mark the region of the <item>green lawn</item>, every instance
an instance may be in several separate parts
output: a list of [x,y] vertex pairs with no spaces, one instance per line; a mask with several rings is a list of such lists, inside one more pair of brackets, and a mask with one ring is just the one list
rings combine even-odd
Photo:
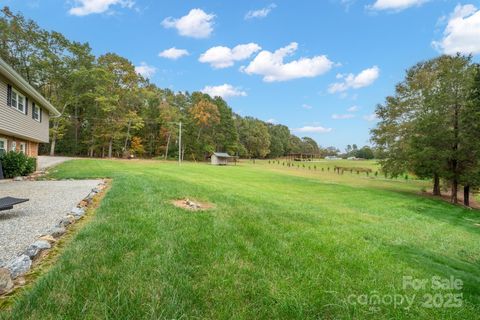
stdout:
[[[112,177],[113,185],[95,215],[65,248],[54,266],[42,275],[31,289],[24,290],[4,317],[15,319],[72,319],[80,316],[91,319],[191,319],[275,319],[339,318],[366,319],[476,319],[480,313],[480,226],[480,213],[414,194],[426,182],[382,179],[353,174],[337,175],[326,171],[291,168],[261,162],[225,167],[214,167],[202,164],[184,164],[181,168],[173,163],[149,161],[118,161],[78,160],[65,163],[52,173],[53,178],[75,178]],[[403,289],[402,276],[424,279],[456,277],[463,281],[463,290]],[[198,213],[186,212],[171,205],[170,200],[184,197],[213,202],[216,209]],[[354,301],[362,295],[388,297],[396,295],[416,298],[408,310],[405,304],[395,307],[389,303],[363,305]],[[442,300],[455,293],[463,294],[461,308],[424,307],[425,294],[438,294]]]

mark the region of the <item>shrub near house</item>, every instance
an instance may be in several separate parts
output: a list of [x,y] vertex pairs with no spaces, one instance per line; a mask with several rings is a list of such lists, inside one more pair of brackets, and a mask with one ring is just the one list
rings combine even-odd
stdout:
[[28,175],[32,173],[36,170],[36,158],[26,156],[23,152],[11,151],[0,156],[0,161],[2,165],[3,173],[5,178],[12,178],[18,176],[24,176]]

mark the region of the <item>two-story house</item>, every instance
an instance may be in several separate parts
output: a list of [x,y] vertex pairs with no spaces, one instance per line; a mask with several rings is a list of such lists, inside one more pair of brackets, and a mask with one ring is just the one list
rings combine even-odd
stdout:
[[49,116],[58,116],[61,114],[55,108],[24,79],[4,61],[0,58],[0,153],[6,152],[11,150],[23,152],[29,156],[36,157],[38,154],[38,149],[39,143],[49,143]]

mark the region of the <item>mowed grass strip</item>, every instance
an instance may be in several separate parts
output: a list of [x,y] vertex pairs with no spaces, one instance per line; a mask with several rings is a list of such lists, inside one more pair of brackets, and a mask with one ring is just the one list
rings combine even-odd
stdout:
[[[177,164],[151,161],[123,161],[78,160],[65,163],[51,174],[56,178],[79,178],[112,177],[112,187],[91,222],[80,231],[51,270],[42,276],[31,290],[25,290],[10,309],[1,315],[7,319],[94,318],[118,319],[203,318],[270,319],[274,318],[437,319],[474,319],[480,312],[480,233],[478,212],[404,192],[396,192],[348,179],[345,183],[323,183],[321,174],[303,177],[257,165],[214,167],[202,164]],[[403,275],[421,279],[453,276],[463,280],[463,306],[459,308],[422,308],[423,294],[438,293],[429,287],[418,291],[401,286]],[[349,302],[349,296],[364,294],[418,296],[411,307],[387,305],[356,305]],[[185,211],[172,205],[171,200],[186,197],[214,203],[215,209],[202,212]]]

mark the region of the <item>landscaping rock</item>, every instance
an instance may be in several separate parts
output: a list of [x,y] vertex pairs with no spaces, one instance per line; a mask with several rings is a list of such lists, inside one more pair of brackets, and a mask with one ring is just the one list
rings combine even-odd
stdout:
[[186,205],[193,209],[199,209],[200,207],[201,206],[196,203],[192,201],[187,199],[186,201]]
[[15,177],[14,176],[13,181],[22,181],[25,179],[23,177],[19,176]]
[[45,240],[37,240],[31,245],[34,245],[38,247],[38,248],[42,250],[49,249],[51,248],[51,246],[49,242]]
[[51,235],[52,237],[57,238],[58,238],[63,235],[66,231],[66,229],[62,227],[56,227],[52,230]]
[[38,240],[33,243],[33,244],[29,246],[25,252],[25,255],[29,256],[32,259],[37,256],[40,251],[51,248],[51,246],[49,242],[45,240]]
[[97,188],[93,188],[92,190],[93,194],[94,192],[95,194],[100,192],[102,190],[100,188],[96,187]]
[[37,247],[33,245],[31,245],[25,250],[24,254],[28,256],[32,259],[40,252],[40,249]]
[[50,235],[44,235],[40,237],[39,240],[44,240],[50,243],[51,244],[55,243],[57,240],[53,237]]
[[71,214],[74,216],[83,216],[85,213],[85,209],[83,208],[74,207],[71,211]]
[[77,216],[73,216],[75,220],[76,221],[80,220],[83,216],[79,215]]
[[8,292],[9,291],[13,288],[13,282],[11,278],[10,272],[8,269],[4,268],[0,268],[0,295],[1,295]]
[[76,219],[75,218],[73,215],[67,215],[67,216],[61,219],[57,225],[57,227],[65,227],[75,222]]
[[86,199],[82,200],[79,204],[79,206],[83,208],[88,206],[90,202],[90,200],[84,200]]
[[31,266],[32,262],[29,256],[23,254],[8,263],[6,267],[10,272],[12,280],[13,279],[14,279],[28,272]]

